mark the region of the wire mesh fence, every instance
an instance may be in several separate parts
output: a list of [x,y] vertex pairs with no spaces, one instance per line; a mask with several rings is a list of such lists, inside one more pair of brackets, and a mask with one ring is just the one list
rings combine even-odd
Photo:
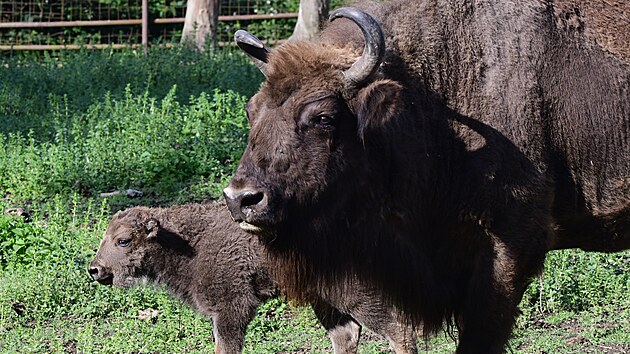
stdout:
[[232,41],[233,33],[238,29],[246,29],[263,39],[270,42],[275,42],[286,39],[291,35],[297,21],[297,15],[299,8],[299,0],[222,0],[220,4],[220,12],[217,39],[220,43]]
[[[0,0],[0,49],[45,49],[113,46],[132,46],[142,44],[142,0],[26,0],[8,1]],[[291,34],[296,22],[299,0],[221,0],[217,40],[219,44],[231,43],[234,31],[241,28],[248,29],[268,41],[273,42],[288,38]],[[186,0],[148,0],[148,38],[151,43],[164,44],[179,42],[184,21]]]

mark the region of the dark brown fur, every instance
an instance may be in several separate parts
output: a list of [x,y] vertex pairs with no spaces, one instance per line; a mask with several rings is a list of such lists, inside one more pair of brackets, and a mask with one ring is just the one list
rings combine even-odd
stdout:
[[[89,269],[92,276],[101,283],[127,287],[146,281],[165,285],[169,291],[204,315],[213,320],[217,353],[241,353],[246,329],[260,303],[278,295],[278,288],[269,270],[264,249],[256,237],[244,233],[231,221],[226,206],[221,203],[204,204],[191,204],[166,208],[134,207],[118,213],[112,218],[105,233],[99,249]],[[397,353],[416,353],[415,333],[412,328],[397,320],[396,313],[391,306],[384,304],[374,290],[353,281],[353,288],[342,297],[330,293],[308,296],[317,316],[328,332],[336,353],[356,353],[362,324],[385,336]],[[129,240],[127,246],[117,245],[120,239]]]
[[[251,129],[248,146],[225,196],[247,190],[258,198],[243,212],[230,203],[234,215],[244,216],[244,228],[260,234],[282,274],[278,279],[298,296],[315,287],[343,291],[348,274],[381,288],[384,298],[398,305],[411,319],[422,321],[428,334],[451,321],[459,327],[459,352],[501,352],[511,333],[520,299],[531,278],[541,270],[546,251],[568,247],[611,252],[630,248],[630,63],[627,50],[628,25],[607,22],[605,17],[630,11],[630,2],[615,2],[614,6],[588,1],[394,1],[359,5],[381,22],[387,41],[387,55],[377,75],[360,87],[345,87],[342,73],[361,52],[363,39],[355,24],[342,18],[330,24],[319,41],[289,43],[270,52],[267,81],[248,104]],[[319,124],[321,115],[335,118],[332,126]],[[568,12],[580,13],[580,23],[574,25]],[[615,37],[603,45],[604,36]]]

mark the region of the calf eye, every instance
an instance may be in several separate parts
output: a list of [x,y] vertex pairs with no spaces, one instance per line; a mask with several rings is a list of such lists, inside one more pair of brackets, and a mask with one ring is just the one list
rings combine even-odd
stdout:
[[118,239],[117,242],[118,246],[122,247],[126,247],[130,244],[131,240],[129,239]]

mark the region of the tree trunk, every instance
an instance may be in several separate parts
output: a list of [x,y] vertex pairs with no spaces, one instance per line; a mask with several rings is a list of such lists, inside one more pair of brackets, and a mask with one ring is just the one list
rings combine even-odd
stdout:
[[301,0],[299,8],[298,20],[293,33],[290,39],[310,39],[316,36],[321,30],[323,25],[328,19],[328,13],[330,0]]
[[204,51],[207,45],[214,46],[216,38],[219,10],[219,0],[188,0],[187,4],[185,20],[181,42],[190,48],[195,48],[200,51]]

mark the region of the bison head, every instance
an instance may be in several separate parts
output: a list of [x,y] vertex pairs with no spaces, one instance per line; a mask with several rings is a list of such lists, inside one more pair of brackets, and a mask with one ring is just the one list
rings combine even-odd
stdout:
[[155,242],[159,229],[159,224],[157,220],[149,217],[143,209],[134,208],[116,213],[106,230],[94,260],[90,263],[88,271],[92,278],[102,284],[123,287],[129,287],[135,285],[148,275],[143,269],[143,262],[148,249]]
[[[377,132],[392,121],[401,97],[402,87],[397,82],[382,78],[378,71],[385,52],[384,36],[378,23],[366,13],[353,8],[342,8],[332,14],[331,21],[343,17],[342,24],[318,40],[288,42],[274,50],[269,50],[254,36],[244,31],[238,31],[235,36],[238,45],[247,52],[266,77],[266,81],[258,93],[250,99],[246,107],[250,128],[248,144],[235,175],[224,193],[232,216],[244,230],[263,235],[272,235],[288,224],[301,222],[319,213],[333,214],[352,203],[352,193],[347,190],[349,185],[360,190],[364,176],[371,173],[370,146],[378,148]],[[359,54],[362,43],[339,40],[347,29],[355,30],[357,25],[364,38],[363,54]],[[318,210],[317,205],[326,205],[327,210]]]

